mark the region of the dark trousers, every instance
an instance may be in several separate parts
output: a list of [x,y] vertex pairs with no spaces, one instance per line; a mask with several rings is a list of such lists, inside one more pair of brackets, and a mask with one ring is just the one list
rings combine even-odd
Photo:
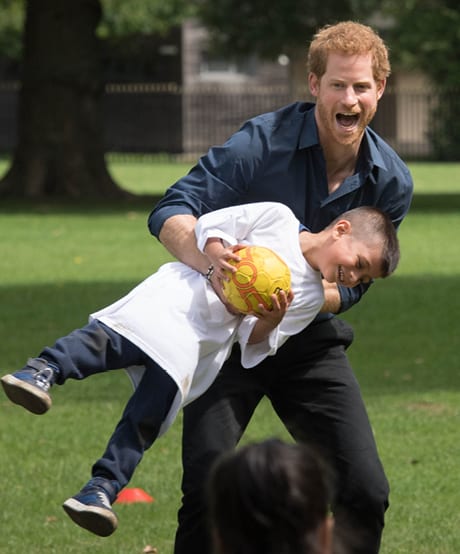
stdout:
[[57,384],[63,384],[67,378],[82,379],[98,373],[138,365],[146,368],[141,381],[130,398],[103,455],[93,466],[92,472],[93,476],[101,476],[118,482],[120,490],[129,482],[145,450],[150,447],[158,435],[161,426],[171,406],[177,391],[177,386],[172,378],[156,363],[132,343],[100,322],[93,321],[85,327],[74,331],[56,342],[53,347],[47,347],[39,355],[60,369]]
[[247,426],[261,398],[265,395],[269,398],[276,413],[295,440],[313,443],[327,456],[336,473],[337,481],[337,496],[333,507],[337,530],[354,540],[351,552],[377,553],[379,549],[385,511],[388,506],[389,487],[377,451],[373,435],[357,382],[344,352],[354,338],[351,326],[336,318],[313,324],[300,334],[289,339],[274,357],[269,357],[254,369],[243,369],[239,362],[239,351],[235,349],[214,383],[206,393],[184,409],[183,446],[183,496],[175,545],[175,554],[197,553],[208,554],[210,550],[205,507],[205,485],[210,467],[218,455],[235,447]]

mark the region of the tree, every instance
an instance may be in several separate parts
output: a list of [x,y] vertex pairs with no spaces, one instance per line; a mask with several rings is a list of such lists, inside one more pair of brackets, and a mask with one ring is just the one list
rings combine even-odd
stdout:
[[101,120],[101,101],[103,89],[98,70],[98,45],[95,32],[101,17],[101,7],[98,0],[74,0],[68,3],[60,0],[28,0],[26,7],[22,63],[23,73],[19,102],[18,125],[18,143],[14,153],[11,167],[0,184],[1,194],[33,198],[47,196],[63,196],[78,198],[89,196],[120,197],[125,194],[110,177],[105,164]]
[[389,37],[395,57],[400,65],[406,68],[418,69],[430,78],[433,89],[434,106],[431,112],[430,138],[435,159],[442,160],[460,160],[460,153],[458,147],[460,140],[460,12],[457,0],[386,0],[382,8],[392,16],[394,22]]
[[[4,178],[0,182],[0,194],[32,198],[50,197],[87,198],[121,198],[130,196],[114,182],[107,169],[104,154],[102,114],[102,97],[104,90],[100,61],[100,35],[131,33],[136,30],[146,32],[166,30],[180,19],[182,9],[185,14],[184,0],[175,0],[165,4],[159,0],[134,0],[128,3],[117,0],[104,0],[105,20],[100,0],[27,0],[22,45],[22,73],[18,119],[18,143],[13,155],[12,164]],[[18,24],[18,6],[23,4],[17,0],[0,0],[0,8],[10,16],[2,25],[2,31],[13,36]]]
[[287,55],[290,61],[289,67],[291,84],[294,94],[298,89],[306,87],[306,55],[309,41],[317,29],[322,25],[348,19],[365,19],[376,5],[376,0],[303,0],[285,0],[281,3],[277,0],[196,0],[197,15],[209,30],[213,47],[226,56],[243,56],[249,53],[257,53],[261,58],[275,59],[281,54]]

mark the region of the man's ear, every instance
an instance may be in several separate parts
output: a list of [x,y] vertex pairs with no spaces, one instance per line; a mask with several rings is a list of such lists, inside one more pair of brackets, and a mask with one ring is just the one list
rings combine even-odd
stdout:
[[377,81],[377,98],[379,101],[384,92],[386,85],[386,79],[382,79],[382,80]]
[[320,78],[315,74],[311,72],[308,75],[308,82],[309,90],[311,94],[313,97],[317,97],[319,92],[320,80]]

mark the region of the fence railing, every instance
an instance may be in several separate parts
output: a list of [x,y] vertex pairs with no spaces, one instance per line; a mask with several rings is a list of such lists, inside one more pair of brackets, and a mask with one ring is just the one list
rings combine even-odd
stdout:
[[[107,151],[123,153],[171,154],[198,155],[205,152],[211,145],[222,143],[250,117],[276,109],[295,100],[287,87],[214,86],[181,88],[173,84],[145,84],[107,84],[104,100],[104,131]],[[379,108],[371,126],[405,158],[424,159],[443,158],[442,152],[433,132],[433,116],[436,112],[439,95],[429,90],[406,90],[388,89],[380,101]],[[7,153],[12,151],[17,141],[16,114],[18,99],[18,87],[5,85],[0,87],[0,152]],[[455,93],[449,97],[452,114],[460,113],[459,94]],[[295,99],[308,100],[306,93],[302,90]],[[446,110],[446,99],[443,95],[444,113]]]

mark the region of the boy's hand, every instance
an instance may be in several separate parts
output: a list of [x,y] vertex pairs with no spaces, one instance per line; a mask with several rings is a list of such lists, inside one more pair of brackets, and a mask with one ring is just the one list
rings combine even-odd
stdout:
[[225,247],[220,239],[208,239],[205,250],[205,252],[214,270],[213,275],[221,281],[224,280],[229,280],[227,272],[233,273],[236,272],[236,267],[229,262],[231,261],[238,262],[241,260],[236,252],[245,246],[240,244]]
[[253,312],[253,315],[267,324],[274,328],[279,324],[285,315],[294,297],[294,293],[290,290],[287,294],[283,289],[279,293],[271,295],[272,307],[271,309],[265,308],[263,304],[259,304],[258,308],[258,312]]
[[293,291],[285,292],[281,291],[277,294],[271,295],[273,306],[271,310],[265,309],[263,305],[259,305],[259,312],[253,312],[253,315],[258,319],[248,340],[248,344],[255,344],[266,339],[271,332],[278,326],[286,313],[294,297]]

